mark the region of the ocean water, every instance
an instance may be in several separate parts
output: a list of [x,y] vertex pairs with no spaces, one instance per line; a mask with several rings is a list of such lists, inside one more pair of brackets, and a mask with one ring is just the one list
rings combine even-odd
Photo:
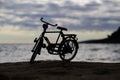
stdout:
[[[85,62],[96,62],[111,63],[120,63],[120,44],[79,44],[79,48],[78,52],[76,56],[72,61]],[[31,57],[32,53],[31,50],[34,45],[32,44],[0,44],[0,63],[14,62],[29,61]],[[48,53],[46,49],[42,49],[41,55],[38,55],[36,58],[36,60],[62,60],[59,57],[59,55],[52,55]]]

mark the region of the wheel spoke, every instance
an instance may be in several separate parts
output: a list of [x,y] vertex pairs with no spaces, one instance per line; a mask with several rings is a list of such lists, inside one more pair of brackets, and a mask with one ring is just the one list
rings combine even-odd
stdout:
[[75,56],[77,52],[77,42],[76,42],[73,40],[67,40],[62,44],[61,48],[61,52],[60,57],[62,60],[72,60]]

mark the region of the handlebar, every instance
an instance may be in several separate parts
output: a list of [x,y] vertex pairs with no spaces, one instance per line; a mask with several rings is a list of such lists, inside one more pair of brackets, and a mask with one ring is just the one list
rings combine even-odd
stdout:
[[52,24],[47,22],[42,19],[44,18],[39,19],[44,23],[48,25],[55,26],[57,26],[57,24]]

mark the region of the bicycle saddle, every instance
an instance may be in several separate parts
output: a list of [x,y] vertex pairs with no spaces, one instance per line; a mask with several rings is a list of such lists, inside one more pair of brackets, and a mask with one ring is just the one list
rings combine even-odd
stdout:
[[63,30],[67,31],[67,28],[61,27],[57,27],[57,29]]

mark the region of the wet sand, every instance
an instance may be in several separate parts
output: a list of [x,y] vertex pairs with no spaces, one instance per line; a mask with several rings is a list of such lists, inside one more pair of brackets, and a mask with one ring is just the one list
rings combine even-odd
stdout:
[[29,62],[25,62],[9,63],[1,63],[0,66],[0,80],[120,80],[120,63],[100,63],[84,62],[70,62],[54,61],[38,61],[33,64],[29,64]]

